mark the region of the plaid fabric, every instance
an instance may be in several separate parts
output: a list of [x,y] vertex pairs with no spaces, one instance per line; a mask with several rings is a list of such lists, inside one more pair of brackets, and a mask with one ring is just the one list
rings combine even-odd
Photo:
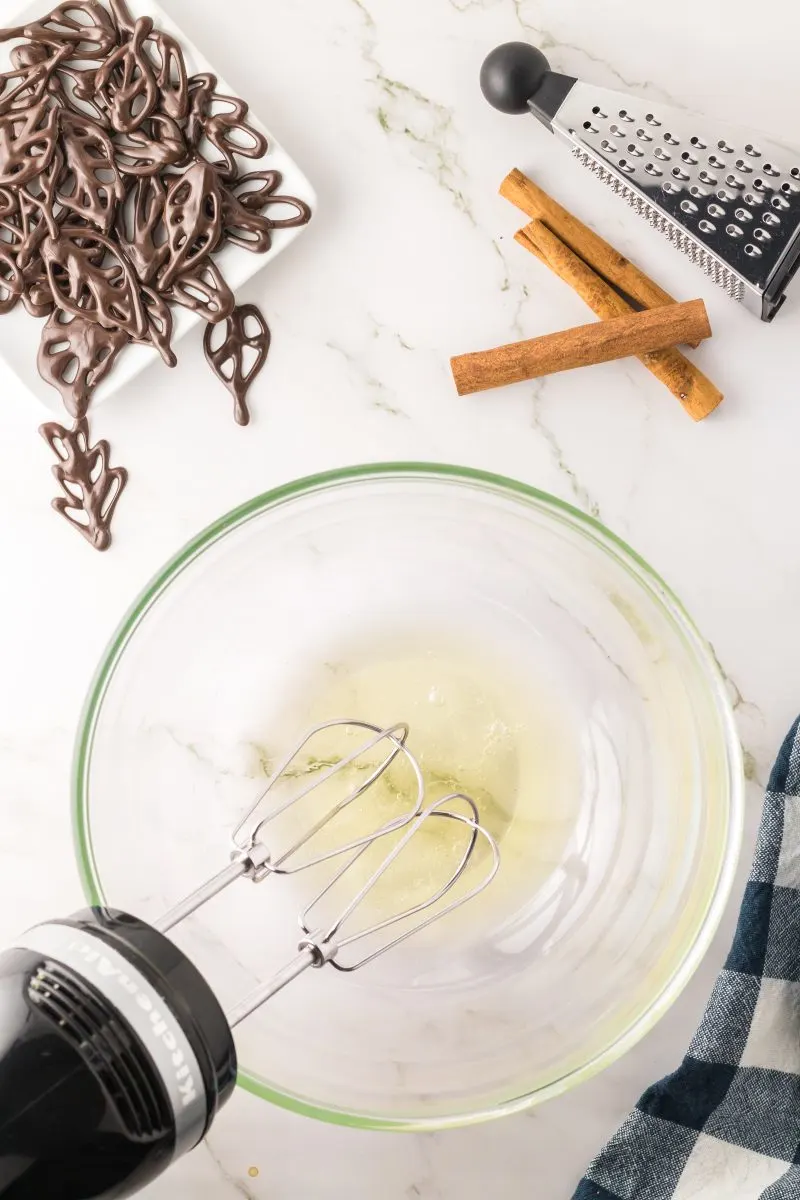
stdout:
[[591,1165],[572,1200],[799,1200],[800,1184],[800,721],[796,722],[785,741],[770,777],[752,872],[747,885],[732,948],[712,994],[700,1026],[679,1069],[648,1089],[620,1129]]

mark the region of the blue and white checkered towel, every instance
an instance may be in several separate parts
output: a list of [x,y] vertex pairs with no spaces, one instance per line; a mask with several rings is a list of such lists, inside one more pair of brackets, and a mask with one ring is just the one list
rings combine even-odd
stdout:
[[800,1200],[800,724],[798,720],[785,740],[769,781],[753,867],[745,894],[733,945],[688,1053],[679,1069],[648,1089],[626,1121],[592,1164],[572,1200]]

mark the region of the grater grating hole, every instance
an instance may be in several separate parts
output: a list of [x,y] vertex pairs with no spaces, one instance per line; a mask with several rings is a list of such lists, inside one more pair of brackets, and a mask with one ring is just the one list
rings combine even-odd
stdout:
[[664,135],[664,139],[667,143],[671,145],[676,146],[680,144],[679,139],[675,138],[671,133],[667,132]]
[[699,171],[699,178],[702,182],[711,186],[716,186],[717,182],[717,178],[704,170]]
[[599,129],[588,120],[583,122],[583,128],[594,133],[598,133]]
[[721,205],[712,202],[712,203],[708,205],[708,212],[711,217],[718,218],[723,218],[726,214],[726,210]]
[[617,145],[607,139],[603,139],[601,143],[601,147],[605,150],[614,153],[617,149]]
[[744,198],[745,203],[752,206],[757,206],[763,203],[762,198],[759,196],[752,193],[746,193]]
[[745,254],[752,258],[759,257],[762,255],[761,249],[757,246],[751,243],[745,246]]
[[700,149],[706,149],[708,145],[698,137],[694,136],[690,139],[690,143]]
[[699,161],[699,159],[688,151],[683,151],[680,157],[686,162],[690,164],[696,165]]
[[718,149],[719,149],[725,153],[733,153],[734,149],[732,146],[727,143],[724,139],[720,139],[717,144]]
[[624,158],[618,160],[619,168],[629,174],[633,173],[635,169],[634,165]]
[[783,196],[775,195],[771,201],[772,206],[777,209],[784,210],[790,207],[789,201],[786,200]]
[[698,227],[702,232],[710,234],[716,232],[716,227],[713,222],[712,222],[704,218],[698,222]]
[[655,164],[648,162],[644,168],[646,172],[652,176],[660,177],[663,173]]
[[649,124],[656,127],[660,126],[661,122],[651,113],[647,113],[645,117],[645,121]]
[[759,227],[754,230],[753,237],[760,242],[766,242],[771,240],[771,234],[766,229]]
[[635,144],[631,142],[627,147],[628,152],[635,157],[643,157],[644,151]]
[[662,161],[670,161],[672,156],[661,148],[661,147],[657,147],[654,151],[654,156]]
[[633,123],[634,119],[625,109],[621,109],[618,113],[619,118],[627,122]]
[[690,175],[680,167],[678,165],[672,169],[672,175],[679,179],[683,181],[687,181],[690,179]]
[[726,177],[726,183],[730,186],[739,189],[744,188],[744,181],[737,175],[731,172]]
[[764,213],[762,220],[764,225],[770,226],[774,228],[781,224],[781,218],[775,213],[768,211]]
[[756,178],[753,183],[753,187],[758,191],[763,192],[769,190],[769,185],[765,184],[764,180],[760,178]]
[[681,201],[680,208],[688,214],[693,214],[699,211],[698,205],[692,201],[687,199]]
[[640,127],[636,131],[636,136],[641,140],[647,142],[653,142],[653,137],[645,129]]
[[743,236],[743,229],[738,225],[734,223],[731,223],[726,226],[726,231],[730,236],[738,239]]
[[602,111],[599,105],[595,105],[592,109],[592,114],[599,116],[604,119],[606,118],[608,114]]
[[765,173],[771,177],[776,177],[780,175],[780,170],[776,168],[773,164],[769,163],[765,163],[763,169]]
[[794,184],[789,181],[786,181],[781,184],[781,191],[787,194],[795,193],[798,189],[796,184]]
[[720,188],[716,193],[718,198],[719,199],[725,202],[733,202],[736,198],[734,193],[724,188]]
[[714,154],[711,154],[708,159],[709,165],[715,168],[721,169],[725,167],[724,161]]
[[796,167],[792,167],[790,172],[791,176],[795,178],[795,179],[800,178],[800,168]]
[[708,193],[706,189],[696,184],[691,186],[689,190],[691,195],[702,198],[708,195]]
[[[734,270],[719,260],[713,253],[657,209],[652,207],[643,196],[609,171],[589,153],[576,146],[573,150],[574,156],[623,198],[655,228],[665,236],[694,262],[702,267],[711,278],[735,300],[741,302],[745,293],[745,284]],[[663,191],[672,194],[681,192],[682,186],[667,178],[661,185]],[[754,254],[759,254],[758,247],[753,247]]]
[[753,220],[753,214],[748,210],[740,207],[735,210],[734,216],[740,221],[749,222]]
[[749,174],[753,172],[753,167],[741,158],[736,160],[736,167],[744,174]]
[[745,147],[745,151],[749,156],[754,157],[761,157],[761,151],[751,143],[747,143]]
[[615,136],[624,138],[626,135],[624,130],[620,128],[617,124],[613,123],[609,127],[611,133]]

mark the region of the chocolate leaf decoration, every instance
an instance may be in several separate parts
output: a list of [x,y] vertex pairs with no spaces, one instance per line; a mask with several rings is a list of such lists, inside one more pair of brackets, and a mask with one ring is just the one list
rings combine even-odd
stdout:
[[88,118],[64,111],[60,120],[62,132],[61,142],[65,156],[65,176],[58,192],[58,201],[66,208],[91,222],[103,232],[108,233],[112,227],[118,202],[124,198],[124,188],[114,161],[112,143],[107,134]]
[[97,71],[95,79],[96,95],[102,106],[108,111],[112,126],[119,132],[129,134],[140,128],[143,123],[154,111],[158,98],[158,89],[152,67],[142,45],[152,32],[153,22],[148,16],[137,19],[130,41],[119,46],[101,65]]
[[192,109],[189,126],[189,141],[201,150],[204,137],[222,156],[222,163],[215,164],[225,179],[234,179],[239,174],[235,156],[253,159],[265,156],[268,146],[266,137],[247,123],[249,107],[245,102],[237,98],[207,92],[206,85],[210,77],[195,76],[194,80],[201,80],[192,96]]
[[155,175],[165,167],[179,165],[186,160],[187,148],[180,126],[170,118],[155,112],[140,129],[117,137],[114,142],[116,163],[122,173],[135,176]]
[[166,198],[164,186],[158,176],[150,176],[136,179],[124,203],[118,210],[116,230],[119,243],[142,283],[148,284],[154,279],[168,257],[169,253],[163,221]]
[[68,411],[76,418],[84,417],[95,388],[110,372],[120,352],[130,339],[121,329],[106,329],[80,315],[74,316],[55,309],[43,328],[38,357],[38,370],[42,378],[58,390]]
[[218,174],[208,163],[196,162],[183,175],[176,178],[170,185],[167,193],[165,217],[169,249],[169,257],[159,277],[159,287],[167,291],[178,276],[193,269],[216,248],[220,238],[222,222],[222,199]]
[[10,60],[13,67],[18,70],[30,69],[47,61],[50,56],[48,47],[34,43],[23,43],[12,48],[10,52]]
[[0,315],[4,315],[12,310],[17,303],[24,290],[24,279],[15,255],[4,243],[0,243]]
[[169,35],[159,31],[154,31],[148,40],[147,47],[155,61],[156,71],[156,82],[159,94],[158,101],[161,111],[174,120],[181,121],[185,120],[189,111],[188,79],[183,51],[176,40]]
[[172,348],[173,319],[171,310],[161,295],[150,287],[144,286],[140,290],[148,321],[148,330],[146,336],[136,340],[141,344],[151,345],[158,350],[167,366],[173,369],[177,364],[177,357]]
[[[131,266],[120,250],[109,237],[81,226],[69,225],[62,229],[58,238],[49,238],[43,243],[42,253],[52,294],[57,306],[64,311],[111,328],[119,327],[132,338],[142,338],[147,330],[147,322],[139,292],[138,282]],[[97,263],[100,249],[103,253],[104,264]]]
[[31,42],[53,47],[67,46],[73,55],[88,60],[102,59],[117,45],[118,35],[112,18],[103,5],[93,0],[71,0],[54,9],[50,14],[21,28],[1,31],[0,41],[11,40],[23,36]]
[[[271,231],[276,228],[298,227],[307,223],[311,215],[311,210],[307,204],[295,197],[276,194],[274,188],[280,185],[281,177],[278,171],[262,171],[243,176],[224,192],[223,213],[223,231],[227,240],[240,247],[256,253],[265,253],[271,247]],[[274,216],[263,210],[288,206],[289,215],[282,217]]]
[[[247,405],[247,393],[251,384],[263,367],[267,357],[271,339],[270,331],[260,310],[254,304],[245,304],[235,308],[223,325],[210,325],[206,328],[204,343],[205,354],[212,368],[234,397],[234,416],[237,423],[244,426],[250,422],[250,415]],[[245,359],[245,350],[253,351],[255,356],[249,364]],[[257,329],[251,333],[247,332],[247,321],[255,322]]]
[[200,314],[210,323],[214,324],[227,318],[235,309],[235,297],[213,260],[206,260],[193,270],[180,276],[165,295],[166,299]]
[[22,186],[38,175],[47,168],[55,152],[57,127],[58,108],[48,106],[48,99],[43,99],[24,112],[12,112],[0,117],[0,186],[13,185]]
[[96,68],[78,68],[66,64],[55,73],[51,81],[51,89],[63,108],[89,119],[106,131],[112,129],[110,118],[97,102],[95,96]]
[[109,463],[110,449],[107,441],[101,440],[94,446],[90,446],[88,424],[84,417],[71,430],[55,422],[48,423],[40,427],[40,434],[44,437],[59,460],[51,469],[64,494],[52,500],[52,507],[74,526],[96,550],[105,551],[111,543],[110,524],[118,501],[126,485],[128,476],[124,468],[110,468]]

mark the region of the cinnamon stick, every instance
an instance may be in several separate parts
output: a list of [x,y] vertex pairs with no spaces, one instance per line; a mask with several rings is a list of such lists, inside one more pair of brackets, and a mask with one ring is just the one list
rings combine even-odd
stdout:
[[663,349],[691,337],[699,340],[712,335],[703,300],[695,300],[687,303],[665,306],[589,324],[485,351],[457,356],[451,359],[451,366],[458,393],[464,395],[579,367]]
[[578,255],[600,275],[618,287],[643,307],[652,308],[676,303],[675,299],[651,279],[638,267],[551,197],[518,169],[513,169],[500,185],[500,194],[532,218],[542,220],[574,253]]
[[[613,288],[579,257],[541,221],[535,220],[515,235],[515,239],[568,284],[603,321],[628,315],[636,311]],[[722,402],[723,394],[689,359],[673,347],[637,356],[643,365],[678,398],[686,411],[696,422],[704,419]]]

